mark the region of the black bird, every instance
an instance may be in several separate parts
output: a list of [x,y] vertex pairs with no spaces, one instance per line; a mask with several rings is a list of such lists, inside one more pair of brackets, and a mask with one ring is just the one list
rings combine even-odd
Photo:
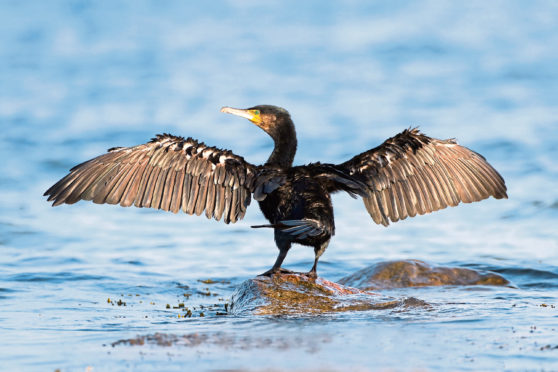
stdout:
[[256,166],[229,151],[208,146],[191,138],[186,139],[168,134],[158,135],[148,143],[132,147],[114,147],[104,154],[73,167],[68,174],[45,192],[54,206],[64,203],[72,204],[80,200],[91,200],[96,203],[119,204],[125,207],[132,205],[200,215],[204,212],[207,217],[234,223],[243,217],[252,197],[259,202],[260,208],[270,224],[255,226],[273,228],[279,254],[275,263],[264,275],[282,271],[281,265],[293,243],[314,247],[315,261],[308,275],[316,276],[317,261],[325,250],[335,230],[332,204],[330,194],[337,191],[344,191],[355,197],[359,194],[374,222],[386,226],[393,222],[435,211],[463,202],[468,203],[482,200],[492,196],[497,199],[507,198],[505,182],[496,170],[479,154],[457,144],[456,140],[439,140],[423,135],[416,129],[405,130],[376,147],[340,164],[313,163],[303,166],[292,166],[297,147],[295,127],[288,112],[284,108],[268,105],[260,105],[247,109],[222,108],[221,111],[246,118],[264,130],[274,141],[274,150],[264,165]]

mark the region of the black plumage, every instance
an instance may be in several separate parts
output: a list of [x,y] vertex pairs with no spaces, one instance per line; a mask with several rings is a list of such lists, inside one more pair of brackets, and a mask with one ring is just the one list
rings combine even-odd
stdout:
[[260,105],[245,110],[226,107],[221,111],[247,118],[268,133],[275,142],[274,150],[265,165],[255,166],[229,151],[207,146],[191,138],[186,139],[168,134],[158,135],[149,142],[138,146],[112,148],[105,154],[75,166],[68,174],[45,192],[54,206],[64,203],[72,204],[80,200],[91,200],[96,203],[118,204],[127,207],[132,205],[199,215],[205,212],[206,217],[233,223],[243,218],[252,197],[259,202],[260,207],[269,224],[254,226],[273,228],[279,254],[273,267],[264,274],[271,274],[278,271],[293,243],[314,247],[315,261],[309,275],[315,275],[318,259],[325,250],[335,230],[331,192],[344,191],[355,197],[360,196],[374,222],[384,225],[458,204],[482,200],[492,196],[497,199],[507,198],[504,180],[482,156],[460,145],[454,140],[439,140],[425,136],[416,129],[409,129],[387,140],[380,146],[360,154],[341,164],[312,163],[304,166],[292,167],[297,145],[295,128],[288,112],[276,106]]

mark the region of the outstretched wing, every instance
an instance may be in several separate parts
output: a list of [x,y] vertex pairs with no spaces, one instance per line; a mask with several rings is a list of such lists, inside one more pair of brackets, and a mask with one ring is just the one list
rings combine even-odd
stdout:
[[374,222],[387,226],[390,220],[393,222],[442,209],[451,206],[455,206],[460,202],[468,203],[482,200],[492,196],[497,199],[507,198],[505,182],[496,170],[479,154],[457,144],[456,140],[439,140],[423,135],[416,129],[409,129],[385,141],[382,145],[356,156],[348,161],[337,166],[347,173],[364,181],[370,189],[369,196],[363,198],[366,207]]
[[182,209],[186,213],[200,215],[204,210],[207,217],[219,220],[223,217],[225,223],[235,222],[243,217],[251,199],[251,192],[257,171],[256,167],[230,151],[207,146],[191,138],[186,139],[163,133],[142,146],[111,148],[107,153],[78,165],[71,169],[69,174],[63,178],[45,192],[54,206],[64,203],[72,204],[80,200],[91,200],[96,203],[119,204],[125,207],[131,206],[161,209],[175,213]]

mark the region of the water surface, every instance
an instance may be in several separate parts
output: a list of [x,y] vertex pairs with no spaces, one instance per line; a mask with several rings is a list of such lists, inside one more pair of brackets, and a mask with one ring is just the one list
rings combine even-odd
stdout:
[[[558,370],[558,165],[558,71],[558,6],[552,2],[535,1],[451,3],[447,2],[345,3],[303,2],[213,2],[203,5],[178,2],[4,1],[0,7],[0,169],[0,364],[3,370],[164,370],[260,369],[296,370],[459,369]],[[418,298],[432,305],[429,309],[391,309],[313,317],[278,318],[221,316],[234,289],[243,281],[271,267],[276,255],[271,232],[248,228],[264,221],[254,204],[243,221],[232,226],[187,215],[87,203],[51,208],[41,194],[71,167],[112,147],[140,144],[162,131],[188,136],[234,151],[254,163],[264,162],[272,147],[271,139],[248,122],[218,113],[222,105],[245,107],[269,102],[289,109],[297,125],[299,144],[296,164],[319,160],[337,163],[372,147],[406,127],[419,125],[424,132],[438,138],[456,137],[461,143],[483,154],[507,180],[510,200],[490,200],[400,222],[386,229],[372,223],[361,202],[344,195],[335,195],[337,233],[319,266],[320,275],[334,281],[379,260],[408,259],[495,271],[514,283],[513,287],[440,287],[384,291],[387,296]],[[117,341],[157,333],[186,337],[168,347],[154,341],[138,347]],[[291,251],[285,265],[294,270],[309,270],[313,259],[312,250],[297,248]]]

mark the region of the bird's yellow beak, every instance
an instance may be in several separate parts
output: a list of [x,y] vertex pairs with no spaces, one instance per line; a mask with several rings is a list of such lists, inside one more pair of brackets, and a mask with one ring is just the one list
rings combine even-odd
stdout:
[[245,118],[258,125],[262,122],[261,116],[260,115],[260,111],[258,110],[240,109],[228,107],[222,107],[220,112],[231,114]]

